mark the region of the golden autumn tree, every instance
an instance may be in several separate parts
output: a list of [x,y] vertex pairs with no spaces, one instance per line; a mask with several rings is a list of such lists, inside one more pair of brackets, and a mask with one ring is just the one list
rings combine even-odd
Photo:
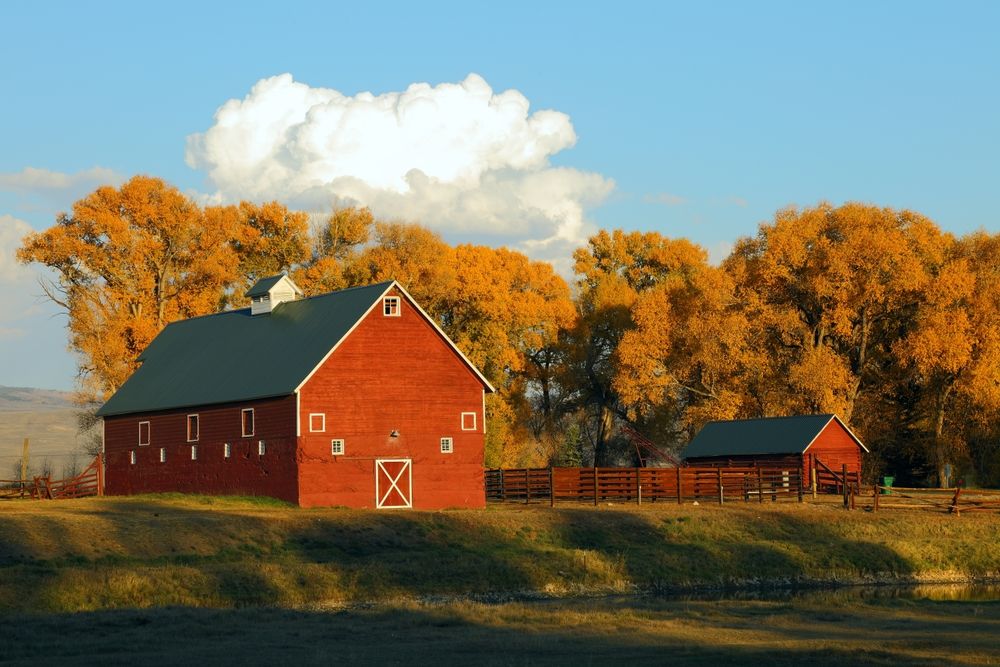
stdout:
[[310,257],[295,271],[294,278],[297,284],[308,294],[318,294],[345,288],[348,284],[348,279],[344,274],[345,267],[353,262],[357,253],[368,241],[375,223],[374,217],[369,208],[336,208],[314,232],[312,239]]
[[201,209],[174,187],[157,178],[137,175],[118,188],[104,186],[74,204],[70,214],[60,214],[54,226],[43,232],[29,235],[17,255],[22,262],[38,262],[55,270],[57,283],[48,287],[49,297],[68,312],[70,347],[80,355],[80,371],[85,393],[98,400],[112,394],[135,368],[136,358],[167,322],[219,310],[225,287],[235,279],[239,259],[228,244],[229,230],[225,225],[206,226]]
[[740,240],[724,267],[736,280],[738,298],[745,302],[755,344],[768,351],[766,374],[773,378],[762,400],[763,413],[834,412],[851,422],[859,400],[874,383],[893,342],[899,314],[917,301],[929,278],[929,269],[941,256],[948,241],[933,222],[916,213],[853,203],[837,207],[826,204],[807,209],[788,208],[778,212],[773,223],[762,225],[756,237]]
[[[909,379],[919,387],[921,399],[918,405],[929,436],[930,451],[928,457],[936,472],[939,485],[944,486],[947,480],[945,466],[966,454],[966,437],[970,420],[995,418],[1000,410],[1000,269],[1000,238],[978,233],[953,243],[947,256],[935,270],[902,337],[892,346],[903,366],[913,372]],[[962,403],[972,407],[960,423],[948,425],[947,420],[955,407]]]

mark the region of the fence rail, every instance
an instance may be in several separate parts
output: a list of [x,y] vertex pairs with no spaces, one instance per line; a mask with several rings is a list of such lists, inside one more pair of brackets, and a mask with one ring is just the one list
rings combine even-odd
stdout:
[[661,502],[712,501],[720,503],[737,501],[752,502],[795,500],[801,502],[804,489],[801,470],[724,467],[636,468],[550,468],[491,469],[484,472],[487,501],[525,503],[588,502],[596,505],[601,502]]
[[20,498],[29,497],[35,499],[54,499],[75,498],[104,495],[104,473],[102,456],[98,455],[85,470],[75,477],[57,480],[53,480],[47,476],[36,476],[31,480],[0,480],[0,498]]

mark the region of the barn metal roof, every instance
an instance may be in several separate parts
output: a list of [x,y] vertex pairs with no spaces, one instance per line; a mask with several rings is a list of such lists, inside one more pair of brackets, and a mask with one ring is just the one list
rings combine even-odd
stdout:
[[711,422],[705,425],[702,429],[681,453],[682,458],[779,454],[803,454],[816,438],[831,421],[836,420],[864,451],[869,451],[835,414],[811,415]]
[[[292,394],[332,350],[392,286],[406,293],[394,280],[278,304],[269,314],[252,316],[249,307],[175,322],[166,326],[139,357],[140,367],[98,411],[98,415],[107,416],[240,401]],[[445,339],[489,390],[493,388],[442,332]]]

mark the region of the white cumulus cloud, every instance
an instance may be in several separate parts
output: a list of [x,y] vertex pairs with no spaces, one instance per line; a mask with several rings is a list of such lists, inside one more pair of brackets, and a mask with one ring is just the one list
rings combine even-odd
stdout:
[[522,242],[527,249],[579,243],[590,229],[585,216],[586,209],[601,202],[613,188],[613,181],[598,174],[550,165],[550,157],[575,144],[576,135],[568,115],[554,110],[531,111],[528,99],[515,89],[496,93],[483,78],[472,73],[461,83],[413,83],[404,92],[344,94],[332,89],[310,87],[285,74],[259,81],[243,100],[229,100],[216,111],[213,124],[206,132],[188,136],[186,158],[190,167],[204,170],[216,191],[211,197],[218,201],[276,199],[315,212],[327,210],[335,203],[369,205],[381,216],[416,220],[441,231],[459,231],[503,241]]
[[27,266],[19,263],[16,258],[16,250],[20,247],[25,236],[34,230],[28,223],[7,214],[1,214],[0,219],[0,285],[7,286],[33,281],[35,273]]

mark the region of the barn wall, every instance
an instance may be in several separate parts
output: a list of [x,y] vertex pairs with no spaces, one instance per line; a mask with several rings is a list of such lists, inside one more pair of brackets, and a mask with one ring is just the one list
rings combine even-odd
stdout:
[[[158,412],[145,415],[105,417],[106,491],[110,496],[155,492],[178,492],[270,496],[297,503],[297,479],[295,445],[295,397],[289,397]],[[242,408],[255,408],[255,430],[253,437],[242,437],[241,412]],[[187,418],[188,414],[199,414],[199,437],[196,443],[187,442]],[[138,446],[138,423],[149,420],[150,424],[150,445]],[[232,455],[228,460],[223,454],[225,442],[231,443]],[[191,460],[191,444],[198,445],[198,460]],[[258,455],[259,440],[265,441],[265,455]],[[166,448],[166,462],[160,463],[160,448]],[[136,451],[137,463],[131,466],[129,453]]]
[[812,460],[817,459],[836,472],[841,471],[844,464],[846,464],[849,472],[861,471],[861,463],[862,451],[855,441],[849,434],[836,420],[832,420],[808,448],[805,457],[805,468],[807,473]]
[[[299,460],[300,502],[303,506],[326,506],[375,507],[375,458],[412,458],[412,500],[415,508],[476,507],[485,506],[483,386],[478,379],[404,296],[400,317],[384,317],[381,301],[366,317],[300,390],[300,456]],[[326,414],[326,432],[311,433],[309,414]],[[462,412],[476,412],[476,430],[462,431]],[[331,455],[330,439],[345,440],[345,455]],[[453,437],[454,453],[440,453],[440,437]],[[394,429],[400,436],[389,437]]]

